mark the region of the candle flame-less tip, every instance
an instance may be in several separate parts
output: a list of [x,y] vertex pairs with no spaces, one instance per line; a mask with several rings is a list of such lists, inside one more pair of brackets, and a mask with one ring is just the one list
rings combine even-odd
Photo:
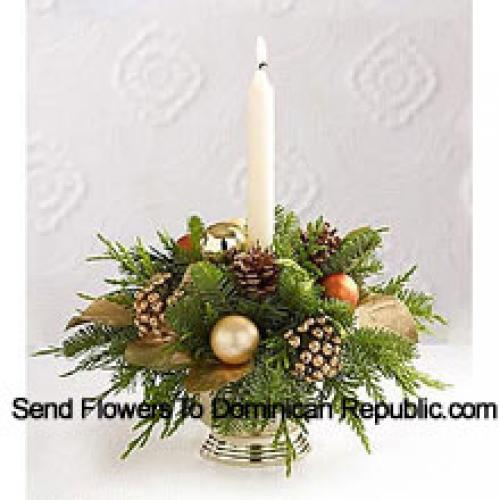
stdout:
[[257,38],[256,45],[256,51],[257,63],[259,67],[267,65],[268,60],[267,47],[265,40],[262,36],[258,36]]

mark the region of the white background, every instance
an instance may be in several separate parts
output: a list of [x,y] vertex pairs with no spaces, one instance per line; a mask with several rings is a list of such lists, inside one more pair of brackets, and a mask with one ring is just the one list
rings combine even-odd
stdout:
[[[32,498],[114,498],[117,492],[120,498],[165,498],[184,497],[195,489],[200,496],[233,497],[255,486],[255,495],[286,493],[348,495],[354,498],[363,495],[416,498],[496,491],[493,486],[496,445],[492,425],[484,424],[435,430],[428,426],[430,434],[417,432],[407,425],[391,444],[392,425],[388,423],[387,435],[375,434],[378,451],[374,457],[363,459],[360,454],[350,452],[358,445],[351,438],[333,442],[334,451],[324,449],[331,441],[316,433],[314,465],[303,461],[291,482],[284,482],[280,471],[268,471],[258,474],[242,475],[238,472],[212,469],[195,458],[196,446],[204,433],[184,434],[170,450],[162,445],[155,446],[127,466],[113,461],[117,451],[121,450],[123,435],[117,430],[108,450],[100,439],[101,447],[89,449],[82,443],[93,436],[90,432],[75,440],[77,428],[64,430],[57,425],[48,430],[39,425],[34,434],[45,435],[36,454],[39,474],[31,475],[36,470],[31,466],[30,492]],[[462,350],[456,350],[439,358],[440,347],[432,354],[425,350],[426,367],[441,375],[447,371],[459,387],[463,398],[490,399],[495,396],[494,385],[489,392],[485,381],[495,376],[491,362],[495,353],[495,277],[499,273],[491,263],[495,258],[495,240],[490,229],[495,223],[491,216],[498,200],[494,183],[485,175],[498,158],[495,133],[498,109],[498,68],[490,63],[495,57],[495,13],[483,12],[480,35],[481,51],[475,61],[480,61],[481,77],[476,110],[482,133],[476,137],[482,148],[477,148],[477,166],[482,168],[480,197],[476,195],[476,211],[484,218],[478,219],[475,229],[478,245],[476,253],[475,296],[478,300],[475,318],[475,339],[479,338],[475,374],[467,385],[468,371],[464,368]],[[13,243],[2,248],[2,256],[13,264],[5,269],[5,279],[11,284],[1,296],[12,314],[5,316],[5,332],[19,332],[22,328],[22,252],[16,252],[15,244],[22,245],[22,224],[19,217],[22,198],[22,182],[14,182],[18,169],[2,169],[8,180],[2,193],[2,212],[5,231]],[[8,34],[4,60],[12,70],[6,73],[6,92],[3,96],[2,133],[13,140],[4,144],[5,164],[21,166],[22,133],[17,92],[23,83],[14,78],[22,72],[16,61],[22,60],[22,50],[16,50],[10,38],[19,41],[20,23],[8,21],[1,35]],[[12,486],[11,498],[22,498],[22,476],[15,467],[20,448],[19,426],[16,422],[3,437],[11,446],[2,454],[9,472],[5,487]],[[44,383],[56,367],[47,365],[37,369],[35,376],[40,378],[38,396],[55,396],[78,386],[82,391],[92,386],[81,379],[55,390]],[[4,365],[8,397],[22,392],[22,371],[17,370],[22,364],[23,355],[16,357],[13,352]],[[73,469],[71,477],[58,475],[65,460],[71,462],[61,470]],[[172,468],[179,453],[186,459]],[[199,470],[205,481],[195,482]],[[113,489],[114,480],[123,484],[119,489]],[[7,346],[16,339],[16,335],[9,335]],[[55,496],[55,492],[66,491],[66,496]],[[413,457],[409,463],[402,459],[405,455]],[[151,488],[146,485],[148,476],[152,478]],[[386,460],[388,454],[395,454],[392,460]],[[6,412],[10,403],[5,397]],[[10,190],[14,184],[20,190]]]

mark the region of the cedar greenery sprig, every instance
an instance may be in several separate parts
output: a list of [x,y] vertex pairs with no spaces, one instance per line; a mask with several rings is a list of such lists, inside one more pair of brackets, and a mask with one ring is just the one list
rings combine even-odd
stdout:
[[318,242],[325,229],[325,222],[322,216],[314,221],[308,223],[304,232],[304,238],[301,238],[301,243],[297,248],[297,259],[298,263],[310,272],[310,273],[320,279],[324,274],[323,270],[313,262],[311,261],[311,257],[319,252],[325,250],[325,246],[319,243]]
[[389,229],[385,228],[374,229],[370,227],[364,227],[353,231],[344,237],[339,248],[329,259],[322,269],[324,275],[343,273],[350,275],[360,287],[363,287],[365,281],[368,277],[379,274],[383,270],[383,265],[375,253],[382,246],[382,239],[381,235]]
[[381,384],[381,380],[392,380],[401,390],[404,396],[418,396],[418,390],[424,385],[438,389],[443,389],[445,385],[421,372],[413,366],[413,362],[418,356],[416,344],[408,340],[383,329],[371,328],[356,328],[345,338],[343,356],[344,361],[342,374],[340,378],[346,377],[353,386],[364,389],[370,398],[377,400],[385,399],[384,392]]
[[[136,448],[143,448],[147,443],[152,435],[154,428],[161,426],[160,439],[166,438],[172,435],[186,419],[188,415],[181,411],[182,405],[182,400],[187,401],[193,398],[188,395],[183,387],[184,372],[160,373],[160,374],[145,370],[142,375],[142,383],[144,398],[143,402],[152,406],[156,406],[157,410],[152,415],[142,419],[132,427],[134,431],[139,431],[138,436],[131,440],[121,457],[123,459],[127,458]],[[159,405],[167,405],[171,410],[167,415],[160,413]]]
[[330,393],[330,397],[326,399],[331,401],[334,411],[341,423],[346,423],[355,433],[359,438],[363,446],[367,453],[371,453],[371,448],[369,438],[367,434],[364,422],[360,416],[354,412],[344,412],[343,405],[344,400],[348,399],[355,402],[358,406],[361,401],[356,391],[351,385],[348,380],[344,379],[333,379],[329,382],[328,387],[325,391],[326,394]]
[[202,260],[202,242],[205,232],[205,227],[200,217],[196,216],[192,216],[188,221],[188,227],[190,235],[192,247],[191,256],[192,254],[192,261],[197,261]]
[[[75,374],[80,371],[86,371],[100,369],[114,369],[122,358],[126,347],[129,342],[137,337],[137,332],[135,328],[131,327],[125,327],[117,328],[96,324],[91,324],[79,328],[78,330],[63,341],[61,346],[52,348],[51,354],[78,361],[73,369],[61,375],[64,377]],[[47,354],[43,350],[34,354],[38,355]]]
[[431,326],[436,323],[443,325],[447,324],[446,319],[434,311],[434,298],[432,295],[413,290],[409,287],[409,283],[418,266],[412,266],[407,272],[389,279],[386,283],[370,286],[370,292],[391,295],[395,296],[405,304],[414,318],[419,332],[432,333]]
[[287,212],[281,205],[278,205],[275,210],[275,230],[273,246],[275,253],[278,258],[295,260],[300,247],[300,223],[298,218],[295,213],[291,211]]
[[320,217],[306,225],[307,244],[305,246],[301,239],[300,221],[294,212],[287,212],[283,207],[277,206],[275,214],[276,220],[274,242],[275,253],[280,258],[294,260],[315,279],[331,274],[342,273],[348,274],[356,281],[358,285],[363,286],[367,278],[379,274],[383,268],[383,264],[375,253],[382,246],[382,235],[389,230],[385,227],[375,229],[367,226],[354,230],[343,237],[340,246],[320,268],[310,261],[309,256],[324,249],[322,245],[317,243],[318,237],[322,235],[325,227],[324,217]]
[[370,444],[363,420],[356,412],[343,412],[343,399],[351,399],[356,406],[362,403],[360,393],[365,393],[372,401],[382,401],[386,399],[384,390],[382,386],[382,380],[391,379],[401,391],[404,397],[417,397],[419,388],[425,386],[443,390],[447,385],[416,369],[413,363],[418,356],[415,344],[386,330],[367,328],[352,328],[345,337],[343,343],[342,359],[343,367],[338,377],[333,379],[327,379],[324,383],[321,395],[321,399],[332,403],[334,411],[338,414],[341,421],[345,421],[357,434],[366,450],[370,453]]

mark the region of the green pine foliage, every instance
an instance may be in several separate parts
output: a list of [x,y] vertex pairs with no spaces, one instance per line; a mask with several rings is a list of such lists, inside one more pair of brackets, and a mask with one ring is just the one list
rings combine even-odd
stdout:
[[370,398],[377,400],[385,399],[383,390],[380,384],[382,380],[392,380],[401,390],[406,397],[417,396],[422,384],[436,388],[444,388],[441,383],[416,370],[412,363],[418,356],[416,344],[408,340],[383,329],[369,328],[356,328],[345,339],[343,355],[344,360],[343,367],[343,376],[347,377],[356,387],[363,387]]
[[292,211],[288,212],[281,206],[277,206],[275,212],[275,222],[274,249],[278,258],[289,259],[295,259],[299,248],[300,248],[300,223],[298,218]]
[[382,236],[388,229],[384,227],[376,229],[369,227],[358,228],[343,237],[340,247],[321,268],[312,263],[308,256],[324,249],[322,245],[317,243],[318,236],[323,232],[325,223],[324,217],[320,217],[314,221],[307,224],[305,230],[307,244],[304,243],[301,237],[301,231],[298,217],[292,212],[287,212],[279,205],[276,210],[276,219],[274,243],[275,252],[279,258],[290,259],[299,264],[312,278],[317,279],[331,274],[342,273],[348,274],[363,288],[367,278],[377,275],[383,270],[383,265],[376,253],[382,244]]
[[356,389],[346,376],[341,379],[334,379],[328,382],[324,390],[323,398],[331,402],[335,413],[338,417],[340,422],[348,425],[359,438],[366,452],[371,453],[371,448],[370,443],[363,420],[353,412],[343,412],[343,401],[347,398],[360,404],[361,401],[357,394]]
[[191,256],[191,261],[193,262],[198,261],[202,259],[202,242],[205,230],[204,225],[200,217],[196,216],[192,216],[188,221],[188,227],[191,238],[192,247]]
[[98,238],[103,244],[105,248],[103,254],[89,257],[86,261],[93,262],[106,260],[117,262],[120,277],[106,278],[104,282],[115,287],[106,295],[109,299],[117,295],[122,297],[127,295],[131,296],[135,290],[145,285],[153,275],[157,273],[170,272],[173,276],[174,282],[179,283],[189,263],[196,260],[194,256],[178,247],[167,233],[159,231],[157,234],[161,245],[160,249],[152,247],[146,248],[138,237],[135,244],[128,248],[119,242],[113,242],[98,233]]
[[322,216],[314,221],[307,224],[305,231],[306,239],[305,237],[306,243],[301,239],[297,245],[297,261],[313,276],[320,279],[324,274],[323,270],[311,262],[310,256],[315,254],[316,252],[324,250],[324,245],[318,243],[318,239],[324,230],[325,228],[325,222]]
[[195,358],[211,357],[208,339],[209,333],[216,322],[225,314],[230,314],[233,310],[232,306],[235,290],[226,272],[210,262],[198,262],[190,267],[191,277],[191,282],[187,287],[185,296],[174,305],[167,309],[166,316],[175,331],[180,332],[179,344],[187,348]]
[[[130,441],[121,458],[126,459],[133,450],[142,448],[147,444],[155,429],[159,428],[160,432],[159,437],[162,439],[169,437],[180,427],[187,417],[181,410],[183,400],[188,401],[193,399],[183,388],[184,371],[173,372],[169,373],[155,373],[144,369],[142,376],[142,385],[144,397],[143,402],[158,408],[153,415],[142,419],[132,427],[139,434]],[[172,409],[171,413],[166,415],[159,410],[160,405],[165,405]]]
[[431,326],[436,323],[443,325],[447,324],[445,319],[434,311],[434,299],[432,295],[409,288],[409,283],[418,266],[413,266],[405,273],[392,278],[384,283],[370,287],[370,292],[396,296],[400,300],[406,305],[413,316],[417,325],[417,329],[421,332],[432,333]]
[[77,361],[75,367],[71,370],[61,375],[65,377],[81,371],[86,371],[100,369],[114,369],[117,365],[122,357],[126,347],[129,342],[137,337],[137,332],[135,328],[131,327],[125,327],[117,328],[96,324],[90,324],[78,328],[77,331],[68,336],[62,343],[60,347],[54,347],[36,352],[35,356],[49,354]]
[[379,274],[383,268],[383,264],[377,256],[376,251],[382,246],[382,234],[387,231],[387,228],[374,229],[369,227],[364,227],[353,231],[344,237],[338,251],[334,253],[322,269],[324,275],[339,273],[344,273],[349,275],[356,281],[359,286],[363,287],[366,279],[369,277]]
[[[251,298],[240,293],[226,259],[212,259],[203,254],[205,227],[201,219],[194,215],[187,223],[193,249],[184,250],[165,232],[158,232],[159,248],[145,246],[139,238],[130,248],[99,235],[105,253],[88,259],[92,261],[111,260],[118,264],[119,276],[105,281],[113,287],[104,297],[131,308],[135,291],[145,285],[155,273],[170,272],[173,277],[172,288],[178,286],[189,265],[191,280],[183,285],[185,294],[166,309],[166,319],[177,333],[177,340],[168,348],[178,348],[189,353],[194,360],[215,360],[209,342],[211,329],[218,320],[228,314],[243,314],[256,324],[260,333],[260,342],[253,371],[240,380],[228,384],[218,390],[215,396],[233,402],[274,403],[331,403],[335,414],[357,434],[368,452],[370,447],[363,420],[353,413],[342,414],[342,401],[347,398],[361,402],[363,396],[376,401],[385,399],[383,382],[389,378],[405,396],[416,396],[422,387],[444,388],[443,384],[416,369],[414,363],[418,355],[416,345],[386,330],[356,327],[352,307],[343,302],[325,297],[321,283],[322,278],[333,273],[348,273],[360,286],[362,294],[377,293],[393,295],[405,303],[422,331],[427,331],[430,324],[445,322],[433,309],[433,297],[411,289],[408,285],[415,268],[384,283],[369,286],[366,281],[382,272],[382,263],[377,255],[385,228],[362,227],[344,236],[339,247],[320,268],[309,257],[322,249],[317,236],[323,232],[325,221],[320,217],[302,229],[296,214],[277,206],[273,248],[279,269],[276,293],[262,298]],[[75,367],[65,375],[88,370],[105,369],[111,372],[110,386],[96,398],[102,399],[132,388],[141,389],[144,402],[155,404],[168,403],[174,410],[168,418],[157,413],[138,422],[134,428],[137,433],[123,454],[125,459],[133,450],[144,447],[157,428],[161,439],[170,436],[187,419],[180,410],[181,401],[195,401],[198,397],[187,393],[183,385],[189,369],[181,368],[160,373],[127,364],[124,358],[125,347],[139,335],[134,326],[117,328],[91,323],[70,334],[59,347],[51,347],[37,353],[61,356],[76,362]],[[290,373],[294,352],[283,337],[283,333],[296,327],[307,318],[326,314],[342,332],[342,369],[337,377],[326,380],[320,384],[299,380]],[[229,434],[238,430],[255,432],[269,424],[269,419],[257,415],[246,420],[223,418],[214,423],[219,432]],[[287,448],[287,472],[295,456],[290,434],[293,425],[305,428],[306,420],[283,418],[276,432],[275,443],[284,442]]]

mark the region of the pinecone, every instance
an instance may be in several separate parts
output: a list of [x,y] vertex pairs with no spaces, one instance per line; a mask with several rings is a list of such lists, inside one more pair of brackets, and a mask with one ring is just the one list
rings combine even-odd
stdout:
[[166,300],[169,295],[169,287],[172,277],[170,273],[161,273],[153,276],[148,285],[136,293],[134,299],[134,306],[135,316],[134,323],[139,331],[139,337],[143,340],[150,341],[167,342],[172,340],[175,334],[168,325],[165,320],[164,312],[166,305]]
[[[339,247],[342,240],[337,234],[337,231],[334,227],[333,230],[328,222],[323,222],[323,230],[318,234],[313,243],[321,248],[309,255],[309,258],[316,266],[321,267],[327,260]],[[301,231],[301,239],[304,245],[311,243],[309,235],[307,231]]]
[[260,297],[273,293],[276,291],[279,268],[272,252],[266,249],[261,249],[258,245],[245,252],[235,253],[231,267],[238,283],[241,288],[248,293]]
[[180,283],[166,299],[166,306],[169,307],[175,305],[185,294],[186,287],[192,282],[191,272],[191,268],[192,264],[190,264],[186,269]]
[[284,334],[284,337],[296,352],[295,362],[293,366],[293,374],[299,378],[310,382],[321,381],[327,378],[335,377],[341,368],[340,360],[341,356],[341,339],[340,332],[334,327],[330,318],[326,316],[320,316],[313,318],[309,318],[296,328],[288,331]]

